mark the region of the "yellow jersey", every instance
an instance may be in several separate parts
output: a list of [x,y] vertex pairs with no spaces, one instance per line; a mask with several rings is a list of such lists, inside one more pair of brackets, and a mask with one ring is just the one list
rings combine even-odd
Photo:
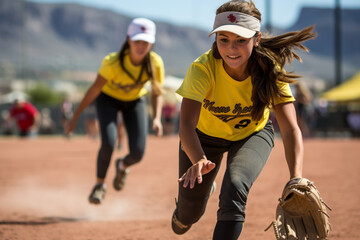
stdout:
[[[250,76],[243,81],[236,81],[227,74],[223,66],[223,60],[214,58],[211,49],[193,62],[186,75],[182,84],[176,92],[183,97],[197,101],[202,103],[201,110],[197,127],[200,131],[210,136],[216,137],[232,141],[240,140],[250,136],[253,132],[258,132],[263,129],[269,119],[270,109],[267,107],[259,121],[254,121],[251,117],[251,113],[253,106],[251,98],[253,86]],[[282,92],[289,96],[285,98],[278,97],[274,100],[273,105],[286,102],[291,102],[295,100],[292,94],[289,84],[280,82],[278,84]]]
[[[144,69],[141,79],[138,83],[130,77],[122,68],[120,65],[119,57],[119,53],[113,52],[104,57],[104,58],[98,72],[101,76],[107,80],[106,84],[103,87],[101,91],[108,95],[119,100],[126,101],[132,101],[144,96],[147,92],[145,85],[149,79],[149,77]],[[153,76],[156,82],[157,81],[162,85],[164,81],[165,77],[164,68],[164,64],[162,59],[159,55],[152,51],[151,50],[150,55],[153,72]],[[129,54],[126,54],[124,58],[124,67],[131,73],[133,77],[137,79],[141,71],[141,65],[135,66],[131,63]]]

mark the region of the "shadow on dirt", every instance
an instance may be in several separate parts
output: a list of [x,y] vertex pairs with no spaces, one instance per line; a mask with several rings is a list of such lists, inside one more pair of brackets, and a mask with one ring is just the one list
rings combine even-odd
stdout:
[[0,225],[28,225],[32,226],[43,225],[54,224],[62,222],[75,222],[84,221],[85,219],[76,218],[58,217],[45,217],[38,220],[0,220]]

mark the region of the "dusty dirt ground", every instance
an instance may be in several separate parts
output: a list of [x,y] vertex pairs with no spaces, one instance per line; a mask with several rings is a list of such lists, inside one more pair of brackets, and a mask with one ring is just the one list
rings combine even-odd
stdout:
[[[177,136],[158,138],[149,135],[146,155],[142,162],[132,167],[126,186],[121,192],[116,192],[112,187],[112,180],[115,174],[114,161],[112,161],[107,177],[107,194],[103,203],[99,206],[91,205],[86,201],[95,180],[95,159],[100,141],[82,137],[75,137],[69,140],[59,137],[41,137],[24,141],[17,138],[0,138],[0,239],[5,240],[87,240],[91,239],[112,240],[162,240],[167,239],[202,240],[211,239],[216,217],[219,188],[211,198],[203,218],[184,235],[178,236],[172,233],[170,222],[177,190],[177,152],[178,140]],[[319,189],[323,198],[334,210],[330,212],[333,228],[329,240],[351,240],[360,239],[360,192],[358,184],[360,180],[360,141],[345,139],[310,139],[305,141],[305,154],[304,177],[311,179]],[[253,240],[275,239],[271,228],[267,233],[263,231],[274,218],[277,200],[288,177],[281,139],[277,139],[275,147],[265,168],[251,190],[248,202],[246,224],[240,239]],[[216,180],[219,187],[221,184],[225,160]],[[114,153],[113,159],[126,154],[126,145],[123,149]]]

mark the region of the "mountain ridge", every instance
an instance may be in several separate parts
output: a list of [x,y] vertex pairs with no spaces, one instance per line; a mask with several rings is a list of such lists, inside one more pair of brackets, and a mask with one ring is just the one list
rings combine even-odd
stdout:
[[[103,57],[110,52],[118,51],[125,40],[127,26],[133,18],[110,10],[104,10],[72,3],[38,3],[20,0],[1,0],[0,5],[0,44],[2,48],[2,53],[0,57],[0,65],[12,66],[15,72],[29,72],[50,69],[54,70],[83,71],[97,71]],[[274,29],[272,33],[277,34],[300,29],[310,25],[315,25],[319,36],[314,40],[309,41],[304,44],[310,49],[310,53],[300,53],[305,63],[295,63],[291,66],[298,72],[324,79],[328,82],[333,81],[334,73],[328,70],[334,68],[334,32],[333,9],[311,8],[303,8],[297,22],[288,29]],[[210,48],[214,37],[208,37],[206,31],[188,26],[177,26],[160,21],[155,21],[157,28],[156,43],[153,50],[164,58],[166,74],[183,77],[191,63],[199,56]],[[353,40],[360,38],[360,10],[342,9],[343,32],[342,36],[343,74],[344,79],[354,74],[360,67],[360,44]]]

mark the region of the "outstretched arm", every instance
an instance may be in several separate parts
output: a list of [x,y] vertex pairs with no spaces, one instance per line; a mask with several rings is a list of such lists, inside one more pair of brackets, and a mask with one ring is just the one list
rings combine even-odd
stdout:
[[68,134],[74,130],[76,126],[78,118],[84,110],[87,107],[91,104],[100,93],[102,88],[105,84],[107,80],[100,75],[98,74],[96,79],[95,81],[88,90],[81,101],[75,112],[73,117],[69,123],[66,127],[66,133]]
[[190,183],[190,188],[194,188],[196,179],[199,184],[202,182],[202,175],[203,175],[211,171],[215,167],[215,163],[213,163],[207,159],[203,150],[199,139],[196,132],[196,128],[198,121],[201,107],[201,103],[196,101],[185,98],[183,98],[182,105],[181,104],[180,123],[179,134],[182,146],[187,155],[190,159],[193,164],[182,177],[178,180],[179,182],[184,181],[183,187],[187,187]]
[[156,134],[156,136],[162,136],[163,134],[163,129],[161,121],[162,110],[163,102],[163,98],[161,94],[157,94],[153,93],[151,95],[151,103],[154,116],[153,117],[153,125],[152,127]]
[[274,110],[276,117],[280,130],[283,141],[285,151],[285,155],[287,162],[290,174],[290,178],[298,178],[302,177],[303,159],[303,143],[301,131],[297,123],[296,112],[294,106],[292,102],[275,105]]

